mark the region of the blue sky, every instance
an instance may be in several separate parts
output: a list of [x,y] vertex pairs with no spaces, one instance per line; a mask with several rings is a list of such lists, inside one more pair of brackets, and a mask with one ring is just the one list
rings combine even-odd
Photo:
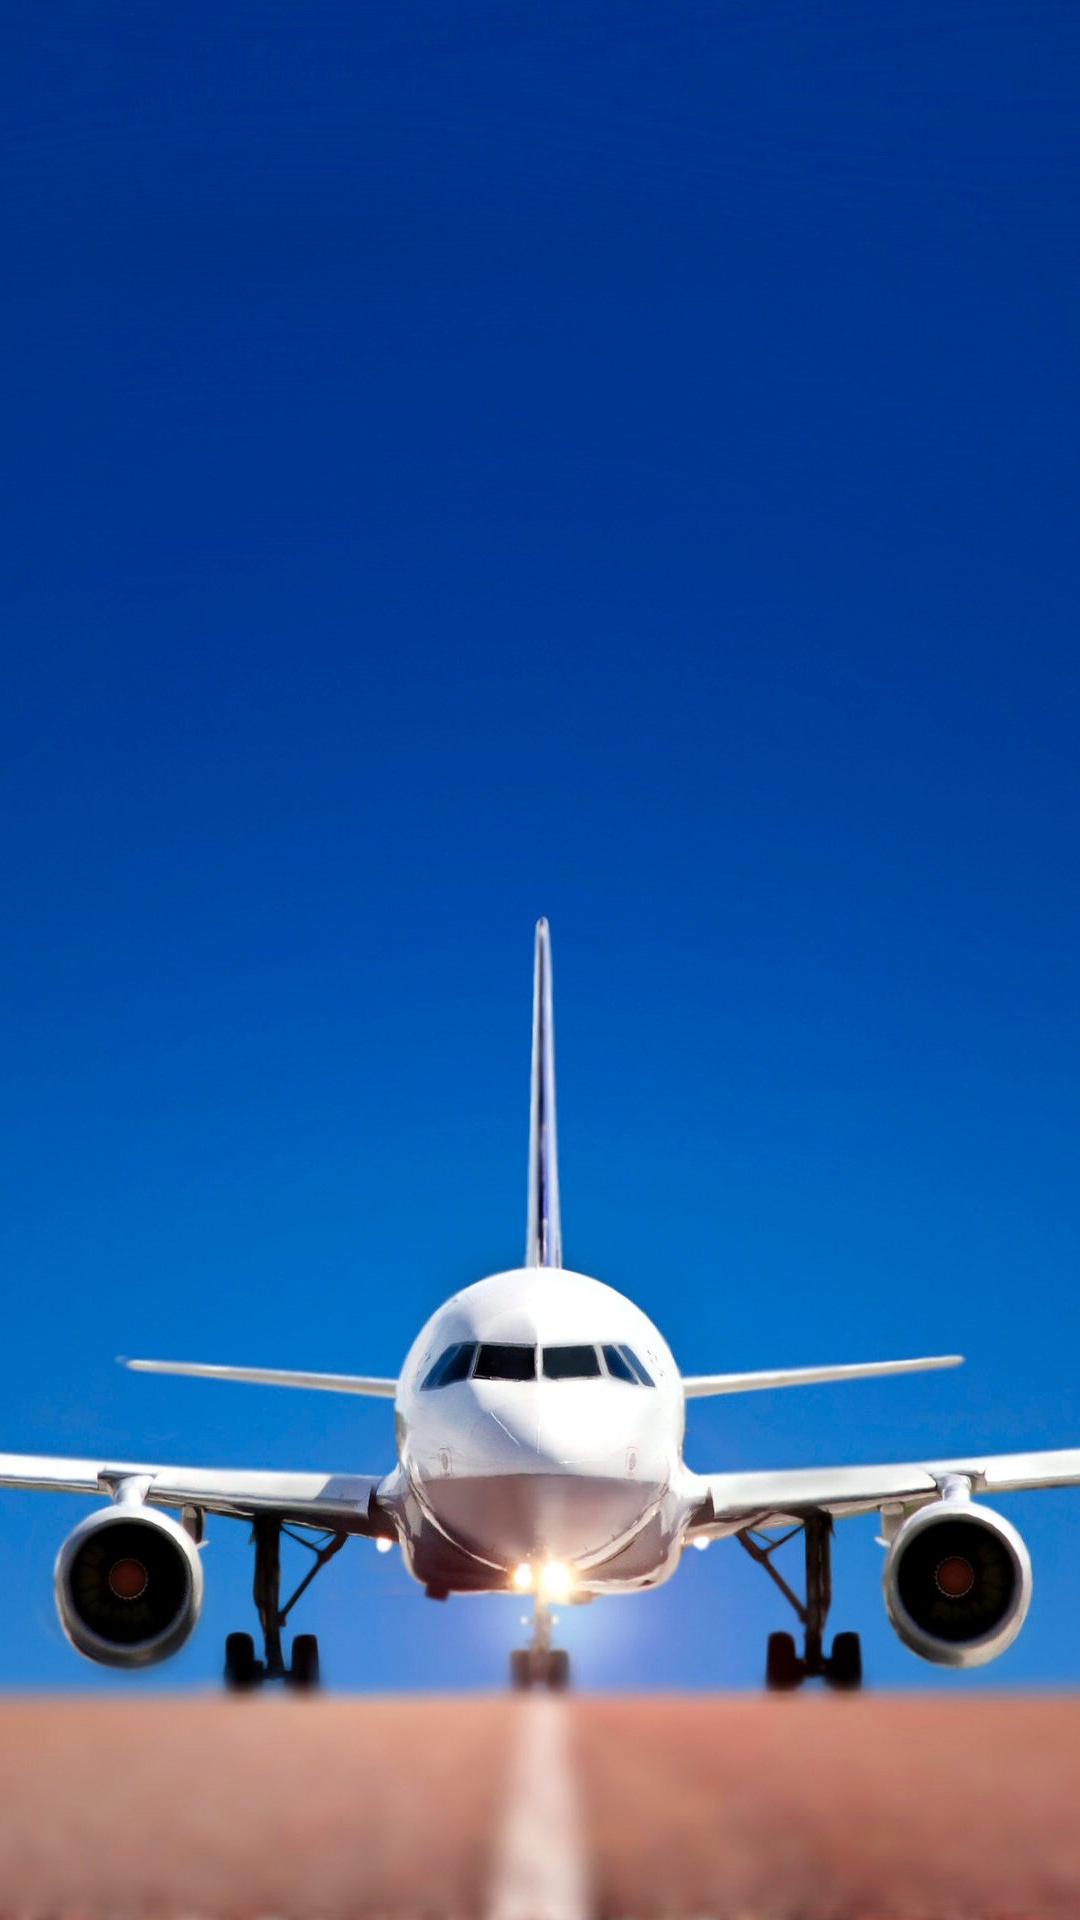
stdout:
[[[379,1471],[393,1456],[385,1406],[123,1376],[117,1352],[393,1372],[420,1322],[454,1286],[518,1260],[524,1243],[531,926],[545,912],[554,926],[566,1254],[652,1311],[688,1371],[965,1349],[962,1374],[723,1402],[692,1411],[691,1463],[773,1465],[1078,1442],[1078,627],[1079,16],[1069,5],[582,5],[53,5],[18,3],[0,16],[9,152],[4,200],[3,847],[3,1446],[15,1449]],[[581,1611],[565,1629],[586,1685],[756,1685],[768,1628],[786,1624],[761,1575],[733,1547],[695,1556],[663,1594]],[[315,1587],[300,1624],[320,1631],[330,1680],[360,1689],[501,1684],[517,1603],[426,1603],[398,1564],[358,1544]],[[50,1559],[81,1504],[10,1493],[0,1503],[2,1684],[133,1688],[70,1655],[52,1616]],[[1073,1603],[1080,1552],[1080,1492],[1007,1502],[1036,1555],[1037,1601],[1018,1647],[976,1684],[1080,1681]],[[838,1541],[836,1627],[861,1627],[874,1682],[941,1685],[896,1644],[882,1614],[873,1524],[852,1522]],[[226,1631],[249,1620],[245,1530],[212,1527],[204,1626],[161,1683],[211,1682]]]

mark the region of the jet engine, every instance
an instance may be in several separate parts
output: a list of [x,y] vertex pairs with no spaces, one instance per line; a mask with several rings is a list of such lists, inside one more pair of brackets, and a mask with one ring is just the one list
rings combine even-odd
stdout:
[[1019,1633],[1031,1603],[1033,1581],[1029,1551],[1015,1528],[995,1512],[964,1499],[947,1497],[912,1514],[892,1539],[884,1570],[885,1601],[892,1625],[905,1645],[927,1661],[957,1669],[983,1665],[1007,1650]]
[[167,1659],[186,1643],[198,1622],[203,1598],[203,1575],[199,1553],[191,1537],[175,1519],[140,1503],[124,1501],[83,1521],[63,1544],[55,1566],[55,1590],[60,1621],[67,1636],[78,1652],[99,1663],[121,1668],[144,1667]]

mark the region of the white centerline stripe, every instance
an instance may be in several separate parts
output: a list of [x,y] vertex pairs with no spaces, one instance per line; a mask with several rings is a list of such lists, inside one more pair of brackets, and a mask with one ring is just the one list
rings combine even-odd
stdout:
[[588,1920],[587,1876],[579,1805],[570,1750],[569,1710],[565,1702],[540,1696],[520,1703],[507,1804],[497,1841],[487,1920]]

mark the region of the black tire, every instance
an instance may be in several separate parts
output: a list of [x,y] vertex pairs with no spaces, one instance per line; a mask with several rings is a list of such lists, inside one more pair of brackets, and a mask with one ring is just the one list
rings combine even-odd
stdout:
[[248,1692],[257,1687],[262,1677],[261,1667],[256,1657],[254,1641],[250,1634],[239,1632],[227,1636],[225,1651],[224,1679],[227,1690],[234,1692]]
[[292,1688],[301,1692],[312,1692],[320,1687],[320,1661],[318,1639],[313,1633],[295,1636],[292,1651],[292,1663],[288,1678]]
[[777,1692],[793,1691],[800,1686],[805,1676],[802,1662],[797,1655],[794,1638],[790,1633],[776,1632],[768,1637],[765,1682],[768,1691]]
[[835,1637],[831,1656],[826,1673],[828,1685],[839,1691],[857,1692],[861,1689],[863,1682],[863,1669],[860,1636],[854,1632],[842,1632]]
[[546,1683],[550,1692],[566,1692],[570,1685],[570,1661],[568,1652],[562,1649],[555,1649],[548,1652],[547,1660]]
[[530,1652],[526,1650],[516,1650],[510,1654],[510,1681],[511,1689],[516,1692],[524,1692],[530,1690],[532,1683],[532,1660]]

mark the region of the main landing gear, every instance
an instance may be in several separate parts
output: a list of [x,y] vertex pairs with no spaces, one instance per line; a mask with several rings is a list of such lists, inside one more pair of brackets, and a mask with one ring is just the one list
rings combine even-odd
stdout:
[[[825,1629],[832,1599],[831,1550],[833,1524],[830,1515],[814,1511],[796,1528],[774,1541],[751,1530],[737,1536],[743,1547],[765,1570],[795,1611],[804,1630],[803,1654],[798,1654],[794,1637],[789,1633],[772,1633],[767,1641],[766,1686],[769,1691],[794,1691],[808,1678],[819,1678],[838,1691],[859,1691],[863,1680],[861,1645],[858,1633],[842,1632],[834,1638],[831,1655],[824,1654]],[[802,1602],[772,1563],[772,1555],[800,1531],[804,1534],[806,1599]]]
[[528,1648],[512,1652],[510,1658],[510,1680],[513,1691],[529,1691],[535,1687],[554,1692],[566,1692],[570,1683],[570,1668],[569,1655],[565,1650],[554,1648],[551,1643],[552,1631],[555,1622],[549,1602],[539,1593],[534,1598],[533,1628],[532,1641]]
[[[321,1545],[288,1528],[275,1515],[258,1515],[254,1521],[255,1571],[253,1593],[263,1635],[264,1658],[258,1659],[252,1635],[242,1632],[230,1634],[226,1641],[224,1677],[228,1691],[250,1692],[267,1680],[280,1681],[298,1691],[315,1691],[320,1682],[318,1638],[310,1634],[296,1635],[293,1641],[291,1666],[285,1667],[282,1630],[291,1611],[318,1573],[343,1548],[349,1535],[333,1534]],[[283,1534],[309,1549],[315,1557],[313,1565],[283,1608],[280,1599],[281,1577],[281,1538]]]

